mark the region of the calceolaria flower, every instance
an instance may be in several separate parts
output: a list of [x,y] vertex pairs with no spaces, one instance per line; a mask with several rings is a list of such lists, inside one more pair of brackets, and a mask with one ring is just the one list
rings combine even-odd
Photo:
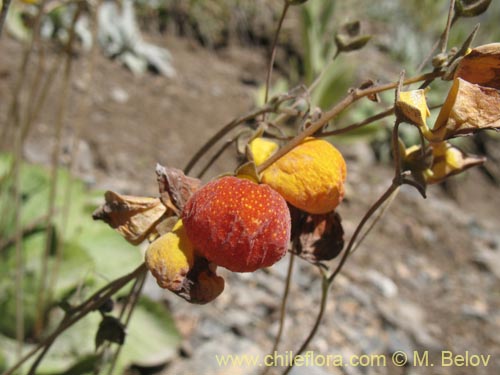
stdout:
[[323,214],[333,211],[342,201],[344,194],[344,184],[346,177],[346,165],[342,154],[331,144],[323,139],[308,138],[264,170],[261,177],[262,182],[270,186],[284,197],[287,202],[304,211],[313,214]]
[[420,146],[416,146],[409,148],[406,152],[404,159],[405,169],[410,170],[415,179],[423,184],[434,184],[442,182],[449,177],[460,173],[470,168],[484,163],[485,159],[477,156],[468,154],[448,142],[444,141],[443,142],[433,143],[423,152]]
[[426,120],[430,115],[425,96],[425,90],[419,89],[418,90],[402,91],[400,92],[395,104],[396,115],[402,120],[416,125],[425,136],[429,131]]

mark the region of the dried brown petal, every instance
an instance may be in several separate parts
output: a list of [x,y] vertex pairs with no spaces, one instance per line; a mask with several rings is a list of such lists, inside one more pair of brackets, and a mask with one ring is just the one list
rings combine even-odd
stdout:
[[298,243],[297,255],[311,263],[316,264],[322,261],[330,260],[336,257],[341,251],[344,245],[343,232],[340,216],[336,212],[332,212],[325,214],[315,215],[309,214],[302,218]]
[[482,86],[500,89],[500,43],[493,43],[473,48],[471,52],[462,58],[459,63],[455,73],[455,78],[461,78],[471,83],[477,84]]
[[108,190],[105,194],[105,203],[93,213],[93,220],[103,220],[122,235],[126,240],[135,245],[140,244],[154,228],[156,224],[167,211],[167,208],[161,203],[160,199],[156,198],[121,195]]
[[201,181],[198,179],[189,177],[184,174],[183,171],[175,168],[165,167],[157,163],[156,169],[157,179],[159,186],[161,200],[166,206],[170,208],[179,216],[185,204],[190,197],[201,185]]
[[429,140],[435,142],[442,141],[454,137],[470,135],[482,129],[496,129],[500,128],[500,91],[493,88],[483,87],[466,81],[457,77],[439,114]]

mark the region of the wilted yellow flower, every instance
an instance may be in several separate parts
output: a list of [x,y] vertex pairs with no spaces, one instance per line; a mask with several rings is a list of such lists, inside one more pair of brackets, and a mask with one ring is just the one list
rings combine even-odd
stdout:
[[182,287],[186,276],[194,264],[194,249],[192,244],[185,232],[182,220],[178,220],[172,231],[163,235],[151,243],[146,252],[145,259],[147,267],[156,279],[159,286],[174,291],[179,291]]
[[270,186],[279,193],[292,205],[306,212],[314,214],[321,214],[333,211],[343,199],[344,193],[344,184],[346,177],[346,164],[341,154],[335,147],[325,140],[308,138],[262,172],[262,182]]
[[408,121],[418,126],[424,132],[428,130],[426,120],[430,115],[425,96],[425,90],[420,89],[416,90],[404,91],[400,92],[395,104],[396,110]]
[[431,168],[425,172],[425,178],[427,183],[432,184],[441,182],[448,177],[460,173],[469,168],[484,163],[485,159],[473,155],[469,155],[447,142],[436,143],[431,144],[433,159]]

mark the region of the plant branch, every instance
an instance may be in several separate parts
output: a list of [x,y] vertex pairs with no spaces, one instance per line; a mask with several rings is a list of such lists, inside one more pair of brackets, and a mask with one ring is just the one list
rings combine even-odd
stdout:
[[318,134],[317,133],[317,137],[325,137],[343,134],[370,124],[376,121],[380,120],[393,114],[394,112],[394,108],[393,106],[379,113],[367,118],[364,120],[344,127],[340,129],[337,129],[329,131],[323,131]]
[[455,0],[450,0],[450,3],[448,13],[447,22],[444,30],[440,40],[441,48],[441,53],[445,53],[447,49],[449,34],[452,24],[453,14],[454,12]]
[[[270,352],[271,356],[277,350],[281,339],[284,327],[286,314],[286,306],[288,298],[293,272],[293,268],[295,256],[292,252],[290,256],[289,262],[283,295],[281,302],[280,311],[280,316],[278,332],[276,336],[274,341],[273,346]],[[268,373],[271,367],[266,366],[264,370],[260,375],[264,375]]]
[[[124,330],[128,327],[134,310],[138,302],[144,286],[147,274],[145,273],[136,279],[136,281],[127,298],[127,300],[122,311],[120,315],[120,320],[121,320],[125,311],[126,306],[130,305],[127,315],[124,322]],[[113,374],[120,354],[123,346],[123,344],[118,346],[118,347],[113,358],[113,361],[109,370],[109,375]]]
[[[264,100],[264,104],[267,104],[269,96],[270,84],[274,63],[276,54],[277,44],[278,39],[282,26],[284,20],[290,5],[288,1],[284,1],[283,9],[278,23],[277,29],[274,35],[274,38],[272,44],[271,56],[267,72],[266,79],[265,91]],[[265,119],[265,112],[264,115],[264,121]]]
[[[322,280],[321,299],[320,304],[320,308],[313,327],[310,332],[308,336],[294,356],[293,358],[295,359],[297,356],[302,354],[316,334],[321,322],[323,316],[325,311],[330,283],[327,277],[323,275]],[[283,375],[289,374],[292,369],[294,365],[294,360],[292,362],[283,373]]]
[[265,113],[274,112],[281,103],[294,97],[293,96],[287,95],[283,95],[274,102],[269,103],[262,107],[254,110],[240,117],[234,119],[225,125],[202,146],[195,154],[188,163],[184,169],[184,173],[188,174],[205,153],[223,137],[223,136],[243,123],[250,121]]

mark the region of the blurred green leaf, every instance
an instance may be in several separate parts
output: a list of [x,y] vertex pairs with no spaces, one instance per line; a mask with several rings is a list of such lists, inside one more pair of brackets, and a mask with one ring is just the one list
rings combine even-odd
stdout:
[[[128,365],[132,363],[145,367],[151,367],[161,365],[176,355],[176,351],[181,340],[181,338],[175,326],[175,322],[166,307],[143,296],[139,301],[127,330],[127,334],[119,361],[122,365]],[[116,373],[120,373],[117,369]]]

